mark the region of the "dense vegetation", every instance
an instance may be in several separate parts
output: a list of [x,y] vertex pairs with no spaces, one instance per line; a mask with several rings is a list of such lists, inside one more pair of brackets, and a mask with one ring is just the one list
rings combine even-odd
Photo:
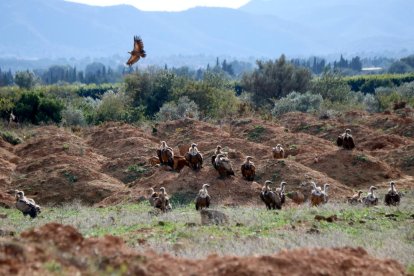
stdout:
[[[374,112],[385,111],[401,104],[414,106],[414,73],[400,74],[366,75],[343,77],[341,72],[334,70],[325,70],[321,75],[314,75],[310,70],[294,61],[289,61],[282,55],[278,60],[259,60],[255,69],[238,76],[241,64],[216,61],[215,66],[204,69],[192,70],[186,67],[178,68],[161,68],[151,67],[118,75],[122,80],[116,83],[99,84],[103,81],[107,82],[114,72],[98,64],[87,66],[84,76],[98,84],[69,83],[54,77],[60,75],[72,80],[77,80],[76,68],[67,67],[63,71],[57,67],[51,68],[43,73],[49,85],[41,84],[38,74],[28,71],[17,72],[13,78],[13,86],[7,79],[12,76],[11,72],[0,72],[7,86],[0,87],[0,115],[4,120],[8,120],[11,112],[22,122],[36,124],[53,122],[68,125],[77,125],[96,124],[106,121],[115,121],[138,122],[144,120],[164,120],[188,117],[206,120],[219,120],[241,116],[249,116],[255,113],[268,116],[276,116],[290,111],[313,112],[328,114],[332,111],[340,111],[358,109]],[[342,58],[335,66],[352,66],[359,62],[359,58],[348,61]],[[324,62],[315,60],[314,65],[320,69]]]

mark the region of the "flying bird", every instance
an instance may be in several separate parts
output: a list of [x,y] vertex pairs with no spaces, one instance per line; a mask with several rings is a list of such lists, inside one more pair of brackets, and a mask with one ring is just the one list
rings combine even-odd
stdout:
[[144,45],[142,39],[138,36],[134,36],[134,47],[132,51],[131,52],[127,52],[131,55],[130,57],[126,64],[130,66],[131,66],[138,61],[141,57],[144,58],[146,57],[146,53],[144,50]]

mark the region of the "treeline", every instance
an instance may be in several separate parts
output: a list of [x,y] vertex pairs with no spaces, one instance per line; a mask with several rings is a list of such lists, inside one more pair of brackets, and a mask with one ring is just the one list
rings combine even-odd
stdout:
[[293,111],[323,113],[325,117],[335,112],[358,109],[377,112],[392,108],[396,103],[404,102],[408,105],[414,106],[414,75],[394,75],[349,77],[345,78],[337,71],[325,71],[316,77],[309,69],[289,61],[284,55],[274,60],[258,60],[254,70],[245,73],[239,78],[233,78],[227,62],[217,60],[215,66],[209,66],[205,69],[197,70],[178,68],[163,68],[151,67],[126,74],[121,82],[113,84],[90,85],[61,83],[54,85],[31,85],[27,72],[16,73],[15,80],[21,85],[0,87],[0,116],[7,121],[12,111],[20,121],[35,124],[53,122],[65,125],[78,125],[97,124],[106,121],[140,122],[144,120],[168,120],[186,117],[208,120],[216,120],[255,115],[276,116]]

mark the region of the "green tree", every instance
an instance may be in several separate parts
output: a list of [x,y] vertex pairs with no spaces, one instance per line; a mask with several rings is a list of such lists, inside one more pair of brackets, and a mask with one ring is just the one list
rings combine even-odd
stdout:
[[325,99],[329,100],[333,102],[344,102],[349,99],[351,90],[350,88],[342,76],[337,73],[327,71],[318,79],[313,83],[311,90],[312,94],[319,94]]
[[31,92],[24,92],[16,103],[14,110],[16,115],[20,121],[27,121],[33,124],[38,124],[42,122],[52,122],[59,123],[61,120],[61,113],[64,107],[63,103],[59,100],[51,97],[46,97],[43,93]]
[[35,78],[34,74],[28,71],[18,71],[20,72],[16,72],[15,76],[14,81],[20,88],[28,89],[32,88],[35,84]]
[[242,83],[243,87],[253,95],[252,100],[258,105],[270,104],[272,99],[279,99],[294,91],[300,92],[302,93],[307,91],[309,87],[311,78],[311,74],[308,69],[297,67],[287,61],[283,54],[278,60],[272,61],[257,61],[258,68],[251,73],[243,75]]

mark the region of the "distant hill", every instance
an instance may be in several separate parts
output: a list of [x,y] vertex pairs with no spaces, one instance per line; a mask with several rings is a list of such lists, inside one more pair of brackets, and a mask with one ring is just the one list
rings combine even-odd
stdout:
[[302,55],[339,53],[398,51],[402,49],[414,50],[414,38],[413,17],[408,15],[409,10],[414,10],[414,1],[405,0],[385,1],[381,4],[371,0],[360,1],[354,0],[318,0],[314,1],[284,0],[265,1],[254,0],[240,9],[208,8],[197,8],[181,12],[143,12],[131,6],[123,5],[107,7],[98,7],[56,0],[14,0],[12,1],[0,1],[0,57],[41,58],[75,57],[75,58],[119,55],[123,59],[132,46],[132,36],[137,34],[143,37],[148,56],[147,62],[156,57],[175,55],[228,55],[238,57],[277,57],[282,53],[290,55]]

